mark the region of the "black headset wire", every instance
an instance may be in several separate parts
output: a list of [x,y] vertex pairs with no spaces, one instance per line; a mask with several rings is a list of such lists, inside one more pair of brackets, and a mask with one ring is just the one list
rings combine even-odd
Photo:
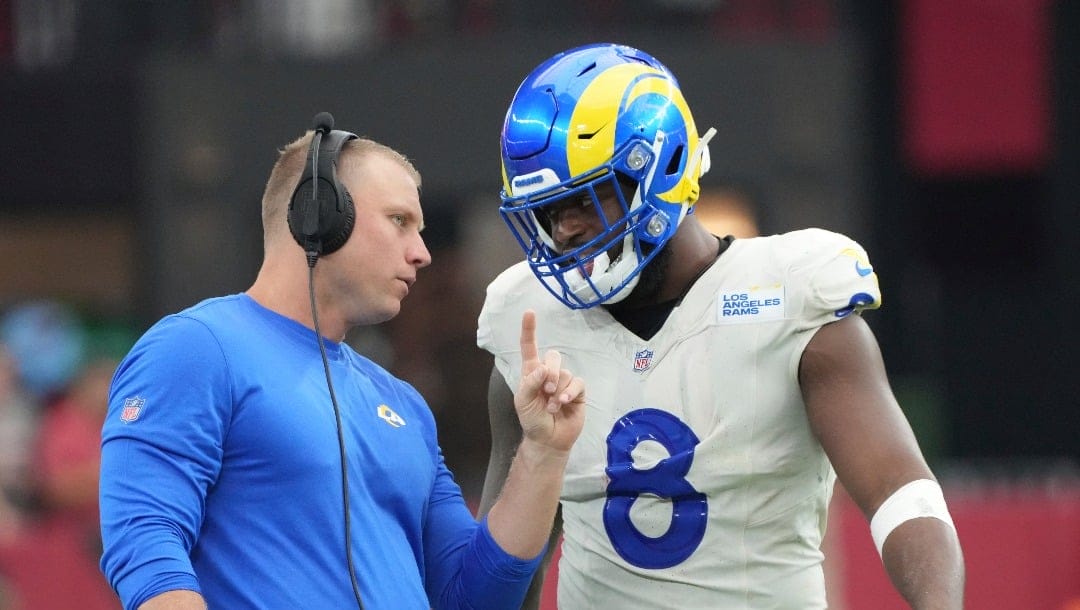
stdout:
[[351,516],[345,445],[341,415],[332,382],[328,359],[318,320],[314,287],[314,265],[309,265],[309,290],[314,326],[328,388],[335,416],[341,465],[344,516],[345,548],[349,573],[354,595],[360,610],[364,610],[363,604],[357,580],[351,552]]
[[[328,389],[334,411],[341,468],[341,483],[343,498],[345,549],[349,574],[352,588],[359,610],[364,610],[352,556],[351,531],[351,514],[346,453],[341,413],[333,385],[329,363],[318,318],[314,285],[314,269],[319,257],[320,245],[305,253],[309,270],[309,294],[314,330],[322,361]],[[322,133],[317,130],[314,135],[312,156],[313,186],[313,205],[318,206],[317,194],[318,174],[318,151]]]

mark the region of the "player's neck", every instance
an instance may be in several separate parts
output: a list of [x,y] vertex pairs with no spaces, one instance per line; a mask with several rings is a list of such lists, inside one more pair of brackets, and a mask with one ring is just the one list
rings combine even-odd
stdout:
[[723,249],[724,243],[709,232],[691,215],[685,220],[678,233],[667,246],[671,251],[671,257],[667,266],[665,279],[656,300],[660,302],[680,299],[716,260]]
[[624,300],[606,307],[614,313],[619,313],[660,306],[674,307],[698,279],[715,261],[721,252],[726,248],[727,242],[711,234],[693,217],[688,217],[680,227],[679,231],[643,272],[637,288]]

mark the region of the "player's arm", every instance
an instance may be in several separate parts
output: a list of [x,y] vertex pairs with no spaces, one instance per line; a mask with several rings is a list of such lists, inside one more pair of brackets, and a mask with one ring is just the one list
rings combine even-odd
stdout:
[[511,462],[522,437],[521,427],[514,408],[513,394],[497,368],[493,367],[489,381],[488,392],[488,410],[491,433],[491,447],[479,510],[481,515],[487,514],[499,495],[510,469]]
[[534,312],[526,311],[521,319],[521,378],[513,400],[522,435],[501,491],[487,515],[487,525],[495,542],[506,552],[520,558],[534,558],[542,552],[549,539],[561,492],[563,476],[572,446],[580,433],[584,422],[585,394],[584,381],[562,367],[562,355],[554,350],[547,351],[541,360],[536,341],[536,318]]
[[[499,495],[508,474],[513,457],[522,436],[521,427],[514,408],[513,395],[498,369],[493,366],[488,389],[488,404],[491,433],[491,450],[479,510],[481,516],[487,514]],[[548,567],[556,549],[561,532],[561,510],[555,514],[554,526],[549,538],[547,550],[527,593],[522,610],[535,610],[539,608],[542,591]]]
[[[959,609],[963,607],[964,563],[958,538],[940,495],[935,499],[936,481],[922,454],[912,430],[891,390],[878,344],[868,324],[857,314],[819,328],[803,353],[799,370],[799,379],[811,427],[827,453],[844,488],[872,523],[881,542],[882,562],[893,584],[914,609]],[[913,516],[927,513],[924,506],[937,506],[930,517]],[[901,489],[915,480],[921,483]]]

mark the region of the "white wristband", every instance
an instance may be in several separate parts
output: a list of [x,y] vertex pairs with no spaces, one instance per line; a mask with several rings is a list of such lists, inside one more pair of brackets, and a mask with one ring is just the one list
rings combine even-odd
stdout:
[[925,517],[931,517],[941,520],[955,530],[955,526],[949,513],[940,485],[934,481],[926,479],[919,479],[908,483],[899,488],[882,503],[871,519],[870,527],[872,536],[880,556],[886,539],[895,528],[908,520]]

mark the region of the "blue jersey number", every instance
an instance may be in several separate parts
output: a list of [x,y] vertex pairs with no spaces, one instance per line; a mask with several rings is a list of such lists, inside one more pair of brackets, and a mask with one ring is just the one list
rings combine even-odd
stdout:
[[[702,541],[706,528],[708,507],[705,495],[699,492],[686,480],[699,440],[690,428],[671,413],[657,409],[646,408],[633,411],[618,420],[607,438],[607,473],[609,480],[603,518],[606,532],[618,554],[630,564],[646,569],[660,569],[675,566],[688,558]],[[672,501],[672,521],[667,531],[659,537],[649,537],[635,527],[630,516],[631,506],[643,492]],[[643,441],[653,441],[662,445],[670,455],[648,470],[634,469],[632,451]]]

